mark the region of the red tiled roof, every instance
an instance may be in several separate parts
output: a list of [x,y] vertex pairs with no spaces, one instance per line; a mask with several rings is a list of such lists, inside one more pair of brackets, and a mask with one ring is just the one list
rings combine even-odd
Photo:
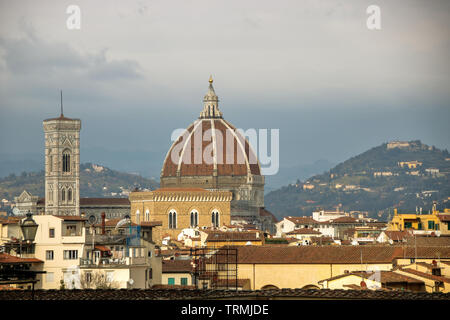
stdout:
[[289,216],[284,218],[296,224],[317,224],[320,222],[316,221],[310,217],[304,216],[306,217],[293,217]]
[[287,233],[288,235],[297,234],[313,234],[318,235],[322,234],[321,232],[314,230],[310,228],[299,228],[301,229],[296,229],[292,231]]
[[65,221],[87,221],[87,218],[86,218],[79,216],[74,216],[66,215],[68,216],[62,215],[55,215],[55,217],[62,219]]
[[288,246],[283,247],[265,246],[243,246],[232,247],[237,249],[238,255],[238,262],[245,264],[350,264],[361,264],[361,259],[363,264],[381,264],[379,263],[391,264],[395,259],[402,258],[413,258],[417,252],[417,258],[427,258],[431,259],[439,257],[442,259],[450,257],[450,247],[413,247],[391,246],[372,245],[370,246]]
[[411,236],[411,233],[408,231],[406,230],[402,230],[404,231],[384,231],[384,232],[388,238],[394,241],[400,241],[404,240],[407,237]]
[[362,259],[363,263],[384,263],[389,264],[393,261],[397,254],[394,247],[386,246],[287,246],[283,247],[263,246],[243,246],[236,248],[238,252],[238,263],[249,264],[332,264],[360,264]]
[[409,268],[400,268],[399,270],[418,276],[424,278],[437,281],[443,282],[450,283],[450,278],[445,277],[441,276],[438,276],[426,273],[416,270]]
[[4,253],[0,253],[0,264],[12,264],[31,263],[43,263],[43,261],[35,258],[22,258],[10,255],[11,254]]
[[187,260],[162,260],[162,272],[165,273],[178,273],[176,272],[187,273],[192,272],[193,267],[191,264],[191,260],[185,259]]
[[358,219],[351,217],[344,216],[346,217],[341,217],[334,219],[330,221],[333,224],[350,223],[362,223],[358,221]]

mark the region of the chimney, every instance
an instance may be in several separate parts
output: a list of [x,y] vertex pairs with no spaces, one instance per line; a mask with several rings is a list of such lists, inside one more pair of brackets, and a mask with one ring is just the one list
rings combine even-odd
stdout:
[[103,236],[106,232],[105,231],[105,212],[103,212],[101,213],[102,225],[102,234]]

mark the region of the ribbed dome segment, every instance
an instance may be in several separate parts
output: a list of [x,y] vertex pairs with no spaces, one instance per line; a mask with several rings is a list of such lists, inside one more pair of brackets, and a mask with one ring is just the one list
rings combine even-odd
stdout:
[[[161,177],[192,176],[231,176],[260,175],[261,170],[256,156],[247,140],[237,131],[235,127],[222,119],[199,119],[188,127],[186,134],[180,137],[171,147],[165,159]],[[173,157],[177,160],[175,163]]]

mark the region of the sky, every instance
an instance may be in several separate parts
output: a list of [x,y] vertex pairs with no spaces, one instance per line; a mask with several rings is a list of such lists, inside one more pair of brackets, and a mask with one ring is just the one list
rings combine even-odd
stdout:
[[[44,146],[42,120],[59,115],[60,103],[59,91],[64,90],[64,116],[82,119],[81,142],[81,162],[95,162],[126,171],[158,176],[165,155],[171,144],[171,134],[174,129],[185,128],[198,117],[211,74],[224,118],[239,128],[280,129],[280,167],[291,167],[323,160],[338,163],[387,141],[396,140],[417,140],[444,149],[450,147],[450,1],[428,0],[367,1],[363,0],[243,1],[230,0],[142,1],[27,1],[0,1],[0,154],[16,157],[42,157]],[[381,30],[368,30],[366,23],[368,18],[367,7],[374,4],[380,7]],[[69,30],[66,23],[70,15],[66,11],[69,5],[79,5],[81,16],[80,30]]]

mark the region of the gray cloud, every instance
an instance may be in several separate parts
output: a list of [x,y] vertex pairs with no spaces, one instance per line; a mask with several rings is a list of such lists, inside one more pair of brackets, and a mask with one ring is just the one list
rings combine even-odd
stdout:
[[68,116],[81,118],[83,122],[82,138],[83,148],[108,150],[139,155],[142,149],[164,154],[170,143],[170,134],[173,129],[187,126],[198,116],[209,75],[213,74],[224,117],[240,128],[280,128],[282,166],[310,162],[323,158],[335,162],[391,139],[422,139],[429,144],[449,149],[450,72],[450,2],[413,0],[377,1],[382,11],[382,31],[369,31],[366,27],[366,8],[374,1],[366,0],[342,1],[334,0],[276,1],[218,1],[204,0],[182,1],[77,1],[82,13],[82,28],[78,32],[65,29],[66,3],[42,0],[38,2],[25,0],[12,3],[0,2],[0,143],[3,150],[18,152],[24,149],[42,150],[42,120],[57,113],[59,102],[59,89],[63,89]]

